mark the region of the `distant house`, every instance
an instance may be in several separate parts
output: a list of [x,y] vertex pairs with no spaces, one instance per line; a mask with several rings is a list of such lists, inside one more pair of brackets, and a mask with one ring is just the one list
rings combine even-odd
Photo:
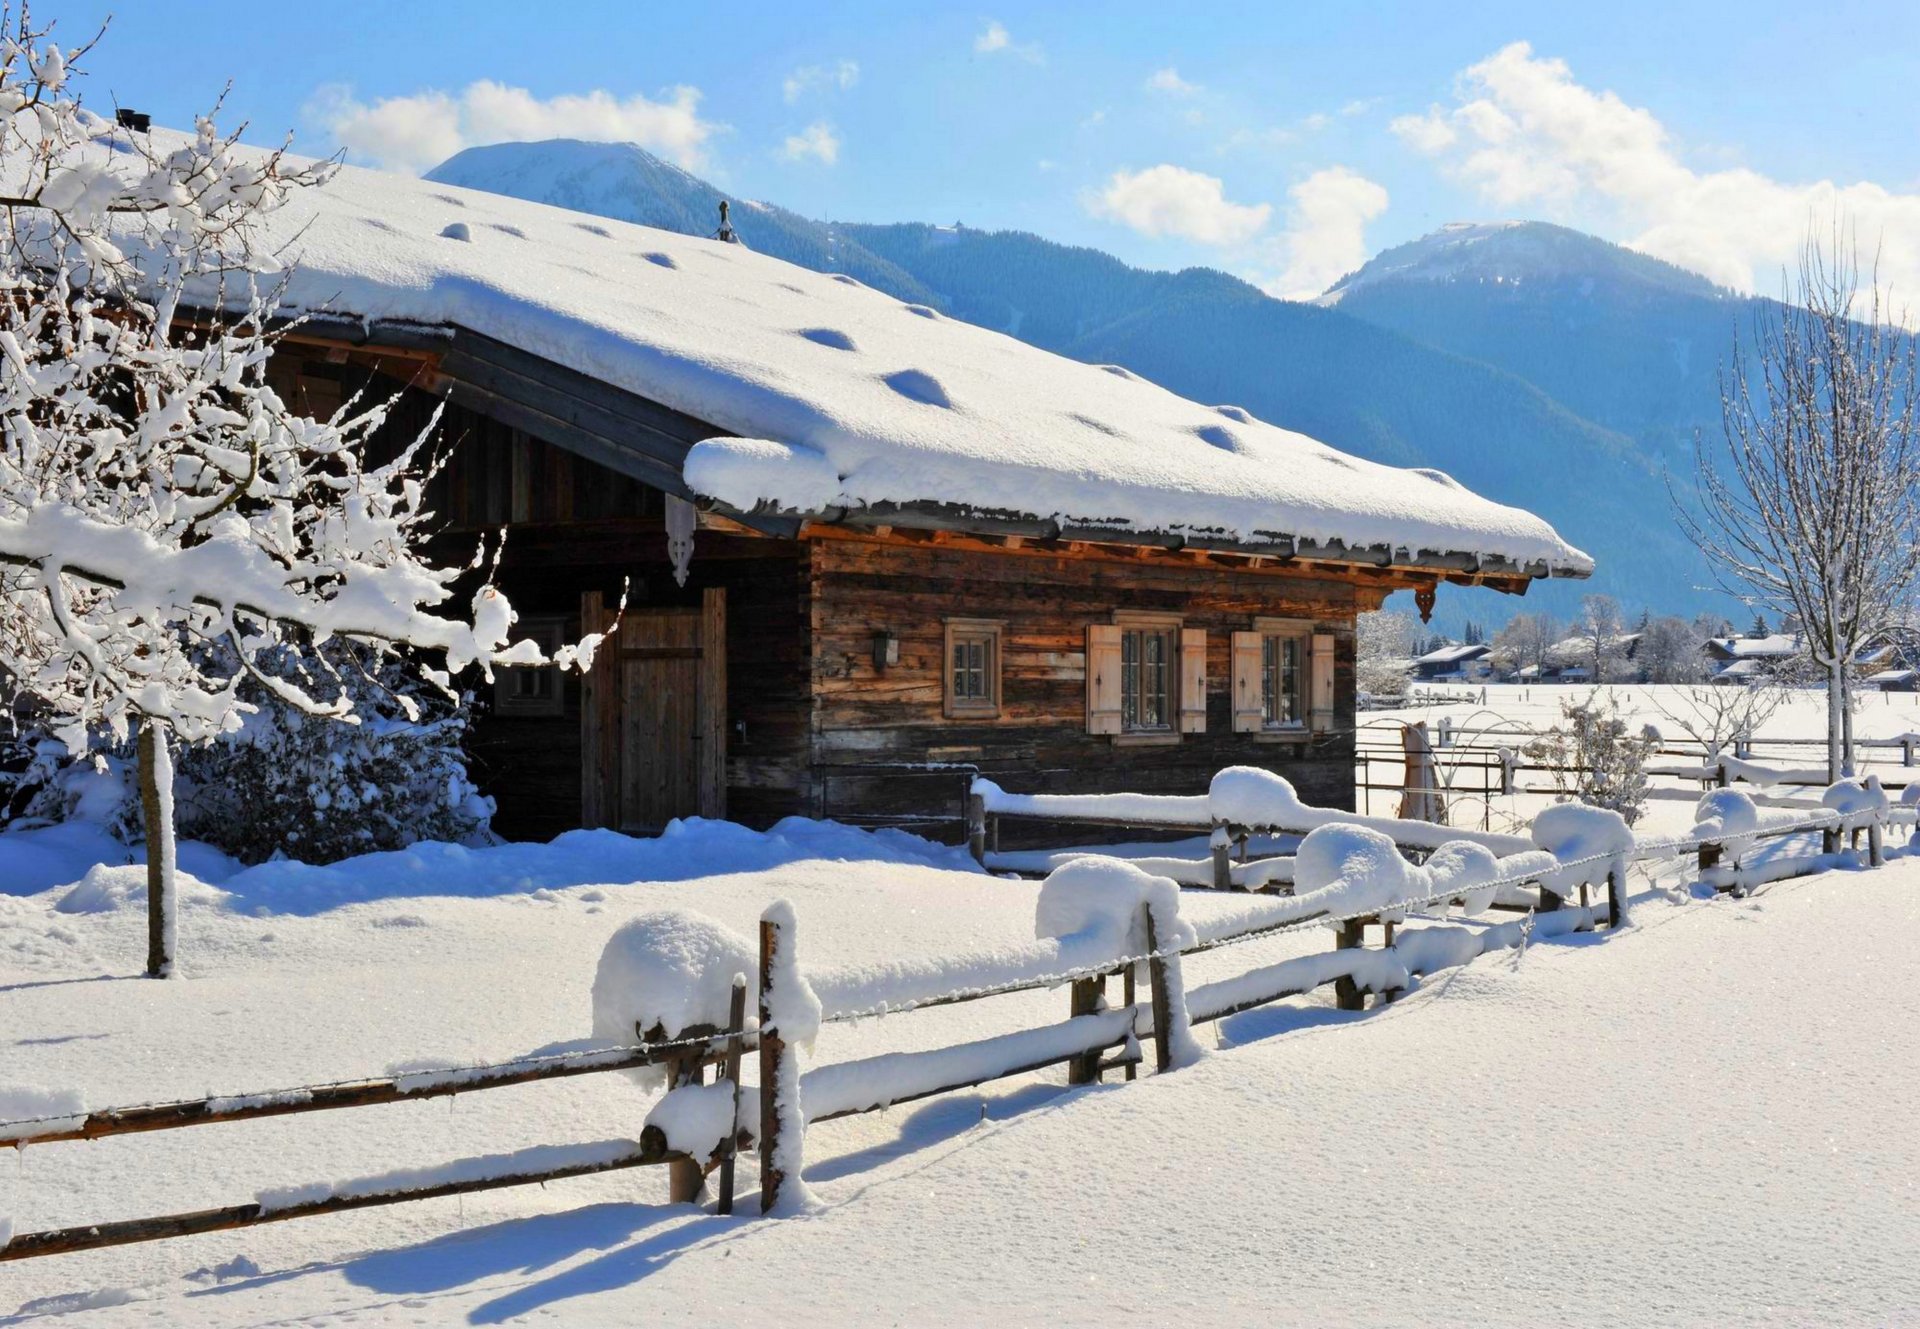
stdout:
[[423,498],[459,557],[505,530],[497,580],[521,615],[518,632],[554,642],[611,630],[584,680],[547,670],[502,670],[474,725],[471,754],[502,834],[529,839],[585,824],[645,833],[692,814],[766,825],[792,814],[938,830],[956,823],[966,776],[976,771],[1030,790],[1200,792],[1219,767],[1252,763],[1284,773],[1311,803],[1353,806],[1356,616],[1401,589],[1429,599],[1443,582],[1521,593],[1537,578],[1588,575],[1592,562],[1533,515],[1483,499],[1439,472],[1396,469],[1349,456],[1231,406],[1191,403],[1119,367],[1082,364],[867,288],[847,275],[812,272],[719,240],[695,238],[351,166],[271,216],[261,247],[288,257],[286,308],[307,316],[286,329],[268,371],[286,400],[324,416],[345,401],[394,399],[382,447],[410,441],[436,411],[449,458]]
[[1727,685],[1749,685],[1767,678],[1778,676],[1805,653],[1804,643],[1799,634],[1779,633],[1761,637],[1733,637],[1709,639],[1703,648],[1713,668],[1710,682]]
[[1865,685],[1883,692],[1911,692],[1920,691],[1920,669],[1900,667],[1881,670],[1863,679]]
[[1489,657],[1491,647],[1483,643],[1461,645],[1449,644],[1417,657],[1413,662],[1415,676],[1419,681],[1480,682],[1492,678],[1493,670]]

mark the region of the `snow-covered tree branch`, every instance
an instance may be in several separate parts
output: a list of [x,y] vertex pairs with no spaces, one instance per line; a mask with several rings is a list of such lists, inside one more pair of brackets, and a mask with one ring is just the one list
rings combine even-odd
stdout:
[[[279,154],[239,156],[207,117],[191,137],[140,134],[90,113],[71,91],[79,50],[64,50],[24,19],[0,44],[0,374],[0,677],[27,694],[72,751],[84,751],[91,736],[140,730],[144,775],[164,785],[168,741],[199,742],[236,729],[249,709],[237,686],[246,677],[296,709],[353,722],[352,695],[339,679],[263,669],[266,653],[344,638],[427,652],[419,668],[443,689],[462,668],[548,663],[533,641],[510,643],[515,612],[489,581],[465,596],[454,585],[482,566],[438,566],[423,555],[425,436],[382,464],[368,462],[365,444],[384,419],[388,402],[350,402],[331,420],[304,419],[269,387],[264,369],[275,344],[276,257],[259,249],[256,223],[299,189],[325,186],[330,164],[291,168]],[[156,917],[168,909],[171,829],[148,822],[149,862]],[[566,666],[589,664],[594,638],[552,660]],[[157,925],[150,970],[163,972],[172,962]],[[149,809],[171,804],[165,787],[147,790]]]

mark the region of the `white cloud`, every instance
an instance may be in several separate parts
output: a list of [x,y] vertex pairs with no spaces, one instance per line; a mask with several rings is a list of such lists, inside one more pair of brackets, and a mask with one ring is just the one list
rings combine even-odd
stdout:
[[1920,195],[1866,182],[1843,185],[1827,180],[1800,184],[1778,181],[1748,167],[1700,171],[1683,163],[1667,129],[1652,112],[1578,83],[1564,60],[1536,57],[1527,42],[1511,44],[1462,73],[1454,105],[1394,120],[1391,127],[1411,148],[1442,161],[1448,171],[1503,209],[1537,207],[1570,220],[1585,221],[1595,205],[1607,211],[1631,247],[1697,271],[1739,291],[1774,290],[1783,268],[1790,268],[1810,224],[1840,215],[1855,227],[1864,254],[1878,250],[1880,280],[1906,305],[1920,304]]
[[1341,106],[1339,113],[1342,117],[1355,117],[1367,114],[1381,99],[1376,97],[1374,98],[1352,99]]
[[1149,237],[1176,236],[1209,245],[1230,246],[1245,243],[1265,228],[1272,210],[1269,204],[1242,205],[1227,200],[1221,179],[1165,163],[1138,172],[1116,171],[1104,190],[1083,200],[1092,215],[1117,221]]
[[841,144],[833,127],[824,120],[812,124],[798,134],[787,136],[780,153],[785,160],[797,162],[811,158],[830,166],[836,164]]
[[1321,169],[1290,189],[1286,231],[1274,242],[1285,266],[1280,276],[1266,285],[1269,293],[1292,299],[1308,299],[1321,293],[1337,279],[1365,263],[1369,253],[1365,237],[1365,226],[1385,212],[1389,199],[1387,189],[1342,165]]
[[411,174],[426,170],[467,147],[503,142],[565,138],[635,143],[690,168],[703,165],[705,144],[722,127],[699,117],[700,90],[685,86],[672,88],[658,101],[636,94],[623,99],[603,90],[540,99],[525,90],[482,79],[453,94],[434,90],[362,103],[346,85],[327,85],[317,90],[304,109],[306,117],[322,126],[356,160]]
[[842,59],[831,65],[814,65],[796,69],[783,82],[783,97],[788,104],[793,104],[810,92],[817,90],[836,89],[843,91],[851,89],[858,81],[860,70],[858,63],[850,59]]
[[1015,44],[1008,30],[1001,22],[993,19],[975,39],[973,46],[975,52],[981,54],[992,54],[1005,53],[1035,64],[1044,63],[1044,53],[1039,43]]
[[1181,97],[1193,95],[1201,90],[1200,85],[1187,81],[1180,76],[1175,68],[1167,67],[1156,71],[1147,78],[1145,85],[1148,90]]

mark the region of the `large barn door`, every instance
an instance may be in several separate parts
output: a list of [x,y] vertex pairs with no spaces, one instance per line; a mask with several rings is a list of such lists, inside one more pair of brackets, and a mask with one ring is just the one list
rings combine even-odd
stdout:
[[[725,815],[725,602],[723,589],[708,589],[699,608],[626,610],[615,633],[603,644],[583,685],[582,732],[582,823],[636,833],[655,833],[676,817]],[[582,632],[605,631],[611,617],[599,593],[588,593],[582,603]]]

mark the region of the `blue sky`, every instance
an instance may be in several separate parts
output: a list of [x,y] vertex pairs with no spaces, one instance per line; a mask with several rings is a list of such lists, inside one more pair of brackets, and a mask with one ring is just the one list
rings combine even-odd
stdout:
[[[347,146],[352,160],[417,168],[466,143],[509,137],[634,137],[743,196],[771,198],[810,215],[857,220],[930,220],[1027,229],[1160,268],[1202,263],[1238,272],[1282,295],[1315,291],[1362,256],[1460,218],[1542,215],[1633,244],[1737,286],[1769,286],[1812,209],[1838,201],[1890,245],[1893,278],[1920,289],[1919,4],[1512,4],[1060,4],[1026,6],[575,3],[527,5],[335,2],[324,5],[233,3],[123,5],[90,68],[89,100],[127,104],[182,125],[232,78],[229,119],[246,118],[257,141],[291,129],[305,151]],[[111,8],[79,3],[38,8],[72,42]]]

